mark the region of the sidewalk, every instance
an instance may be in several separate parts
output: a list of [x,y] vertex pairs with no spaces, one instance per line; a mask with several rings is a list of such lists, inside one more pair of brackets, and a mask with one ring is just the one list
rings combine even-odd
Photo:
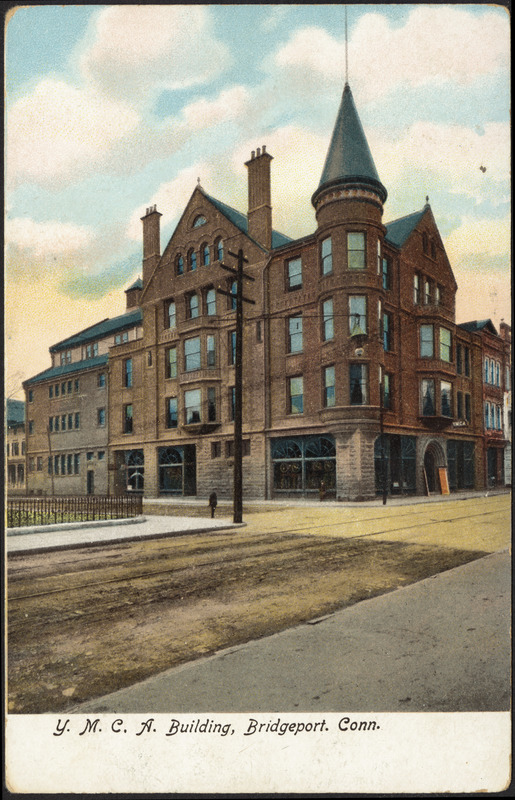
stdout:
[[504,711],[510,710],[510,658],[511,560],[505,550],[323,617],[263,639],[249,642],[175,668],[133,686],[72,708],[74,713],[106,713],[327,712]]

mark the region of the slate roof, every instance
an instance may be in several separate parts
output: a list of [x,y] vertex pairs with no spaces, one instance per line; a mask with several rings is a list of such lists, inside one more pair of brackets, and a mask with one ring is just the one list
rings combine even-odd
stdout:
[[340,106],[333,131],[320,182],[316,195],[321,188],[329,185],[344,182],[355,182],[372,184],[384,195],[382,200],[386,199],[387,193],[380,180],[354,101],[350,87],[346,82]]
[[6,399],[6,418],[8,426],[13,426],[23,424],[25,421],[25,402],[11,399]]
[[108,362],[108,354],[104,354],[94,358],[82,360],[78,362],[73,363],[50,368],[25,381],[24,386],[48,380],[57,379],[74,374],[74,373],[97,367],[106,365]]
[[143,289],[143,282],[142,280],[139,276],[134,283],[125,290],[125,292],[127,292],[136,289]]
[[498,332],[490,319],[485,320],[477,321],[478,320],[458,324],[458,328],[459,327],[469,332],[479,332],[483,330],[486,330],[494,335],[498,336]]
[[115,318],[108,318],[50,347],[50,352],[52,353],[81,344],[97,340],[114,333],[128,329],[142,322],[142,310],[138,307]]
[[386,239],[391,243],[397,247],[402,247],[424,215],[428,207],[426,205],[422,210],[405,216],[386,224]]
[[[242,213],[228,205],[204,192],[203,193],[207,199],[231,222],[243,233],[248,236],[248,222],[247,215]],[[292,241],[289,237],[275,230],[272,230],[272,248],[277,248]]]

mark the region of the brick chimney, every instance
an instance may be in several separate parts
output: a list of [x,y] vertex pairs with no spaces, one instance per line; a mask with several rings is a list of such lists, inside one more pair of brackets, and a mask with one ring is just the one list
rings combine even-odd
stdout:
[[156,205],[146,208],[146,215],[142,219],[143,227],[143,283],[146,287],[149,278],[158,262],[160,257],[160,223],[161,213],[157,212]]
[[271,249],[272,228],[271,186],[270,181],[270,163],[273,157],[266,152],[266,145],[252,152],[250,160],[245,163],[248,169],[248,234],[267,249]]

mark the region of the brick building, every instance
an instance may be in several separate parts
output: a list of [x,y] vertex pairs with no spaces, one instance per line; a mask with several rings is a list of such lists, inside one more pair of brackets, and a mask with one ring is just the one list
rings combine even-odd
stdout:
[[[499,337],[491,322],[455,324],[456,282],[428,201],[419,211],[385,224],[382,213],[388,194],[379,177],[350,90],[346,84],[319,186],[311,198],[316,214],[316,230],[296,241],[273,229],[270,184],[271,154],[259,147],[248,160],[248,214],[238,212],[197,186],[163,252],[160,243],[160,213],[152,205],[143,217],[143,278],[127,290],[128,301],[140,315],[133,337],[105,351],[105,361],[97,369],[108,369],[107,416],[109,423],[109,492],[142,491],[147,496],[207,496],[215,487],[221,497],[231,497],[233,476],[235,323],[234,278],[221,264],[235,266],[234,254],[242,247],[246,258],[244,295],[254,304],[245,304],[243,406],[244,496],[260,498],[317,496],[322,483],[328,495],[344,499],[369,498],[380,492],[416,494],[440,490],[440,470],[446,468],[451,491],[504,483],[504,459],[509,440],[502,409],[509,391],[509,327]],[[494,382],[486,381],[485,362],[494,363]],[[51,350],[61,354],[69,345],[66,340]],[[48,386],[52,375],[31,380]]]
[[6,402],[6,425],[5,438],[7,473],[7,490],[9,495],[23,495],[26,491],[26,452],[25,429],[25,402],[9,399]]

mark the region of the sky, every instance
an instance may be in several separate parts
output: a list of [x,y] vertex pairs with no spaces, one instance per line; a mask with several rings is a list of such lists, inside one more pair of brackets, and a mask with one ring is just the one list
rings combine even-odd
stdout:
[[[246,159],[263,143],[272,155],[273,227],[294,239],[315,230],[315,219],[310,197],[318,185],[345,82],[345,14],[343,5],[49,5],[16,7],[6,19],[5,387],[7,396],[23,399],[21,382],[50,366],[49,346],[96,322],[125,312],[125,290],[141,273],[142,238],[140,218],[153,203],[161,213],[161,245],[163,251],[198,180],[208,193],[246,213],[247,204]],[[420,210],[428,197],[458,284],[456,322],[491,318],[497,328],[502,318],[511,324],[510,246],[510,28],[505,7],[486,4],[423,5],[374,4],[348,5],[348,79],[381,181],[388,191],[383,222]]]

